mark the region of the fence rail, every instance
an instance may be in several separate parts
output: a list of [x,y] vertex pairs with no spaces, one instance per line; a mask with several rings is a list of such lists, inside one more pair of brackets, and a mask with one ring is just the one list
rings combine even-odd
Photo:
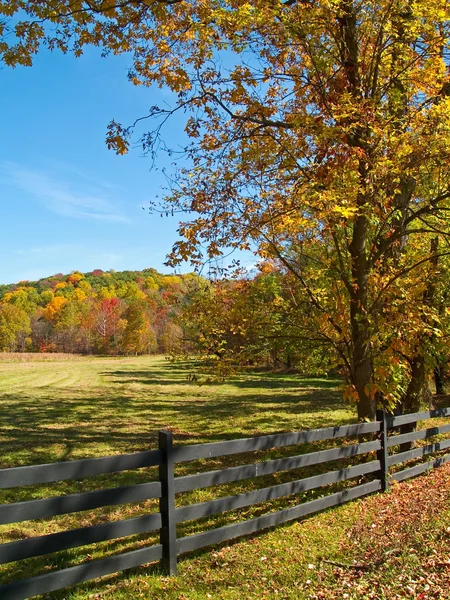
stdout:
[[[159,511],[128,519],[98,524],[6,543],[0,545],[0,563],[12,562],[142,533],[159,532],[160,543],[0,586],[0,597],[4,600],[21,600],[158,560],[166,572],[176,575],[177,557],[181,554],[257,532],[388,488],[391,481],[402,481],[450,461],[450,454],[442,454],[450,445],[450,439],[441,437],[450,432],[450,423],[407,433],[401,433],[401,427],[430,419],[450,417],[450,408],[390,417],[379,411],[374,422],[271,435],[206,444],[173,446],[172,434],[167,431],[159,432],[159,448],[155,450],[116,456],[0,470],[0,488],[4,489],[94,476],[150,467],[159,467],[158,481],[81,493],[0,505],[0,523],[6,524],[152,499],[159,499]],[[356,479],[352,486],[324,496],[244,521],[177,539],[177,524],[253,505]],[[343,467],[242,493],[176,508],[176,494],[309,467],[364,456],[364,460]],[[175,468],[179,463],[284,447],[293,446],[296,453],[292,456],[176,477]],[[346,441],[342,446],[298,454],[298,446],[338,439]],[[395,451],[402,444],[431,439],[442,436],[426,445],[403,452]],[[399,464],[425,458],[433,454],[433,459],[390,473],[389,469]]]
[[162,455],[160,450],[142,452],[99,458],[72,461],[40,465],[17,467],[0,470],[0,488],[22,487],[26,485],[38,484],[83,478],[104,474],[160,465]]

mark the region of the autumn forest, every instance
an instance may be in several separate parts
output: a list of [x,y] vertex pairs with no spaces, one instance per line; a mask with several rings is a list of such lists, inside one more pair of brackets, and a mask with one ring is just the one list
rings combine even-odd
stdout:
[[[121,156],[137,147],[156,164],[162,152],[174,158],[165,195],[151,207],[159,214],[180,215],[179,233],[167,260],[173,268],[187,261],[196,269],[235,250],[255,253],[262,261],[263,271],[253,279],[238,279],[189,290],[184,277],[147,284],[148,275],[132,283],[91,283],[92,275],[72,275],[45,289],[24,286],[3,294],[2,318],[23,333],[1,333],[3,347],[66,348],[87,352],[139,352],[171,350],[174,338],[185,340],[224,365],[230,353],[235,362],[300,365],[307,370],[338,368],[347,382],[346,397],[356,403],[359,419],[374,419],[376,406],[413,412],[431,400],[433,374],[437,391],[441,390],[448,354],[448,288],[450,184],[450,9],[447,1],[259,0],[255,1],[162,0],[122,2],[61,0],[28,2],[0,2],[0,55],[6,66],[30,66],[42,46],[80,57],[89,46],[129,59],[128,79],[131,85],[169,90],[171,103],[149,104],[148,112],[122,124],[110,117],[106,130],[106,146]],[[175,114],[184,118],[185,146],[166,137],[166,126]]]
[[[45,570],[37,582],[53,581],[52,567],[68,566],[61,582],[84,582],[89,568],[96,578],[123,564],[129,574],[80,588],[72,598],[292,598],[449,598],[449,468],[450,361],[450,0],[0,0],[0,72],[36,74],[43,56],[78,65],[67,80],[87,90],[69,110],[64,100],[49,99],[51,118],[43,119],[28,82],[14,98],[26,98],[23,109],[45,126],[25,168],[16,168],[8,155],[9,189],[28,193],[42,211],[85,225],[75,230],[75,245],[43,235],[24,207],[23,216],[53,249],[96,247],[84,261],[50,262],[49,271],[115,266],[150,265],[171,270],[69,272],[0,286],[0,375],[4,384],[1,429],[5,478],[29,489],[15,499],[7,489],[3,515],[23,515],[30,504],[30,525],[10,528],[5,539],[13,576],[26,574],[48,539],[53,558],[37,566]],[[62,186],[35,170],[45,138],[53,139],[51,164],[60,164],[58,152],[71,151]],[[103,74],[95,70],[95,84],[115,102],[107,108],[82,83],[96,56],[109,65]],[[167,573],[174,573],[179,552],[185,553],[180,577],[160,577],[162,570],[138,572],[135,566],[161,557]],[[63,470],[48,463],[75,460],[73,486],[48,487]],[[76,151],[64,125],[85,106],[80,147]],[[100,170],[101,152],[129,169],[114,186],[115,169]],[[168,248],[162,247],[155,220],[177,224]],[[20,161],[33,134],[14,132]],[[88,485],[77,479],[87,457],[104,457],[87,468]],[[40,277],[46,270],[29,265],[16,279]],[[57,138],[51,138],[54,106],[63,116]],[[22,483],[22,464],[44,464],[28,471],[30,487]],[[101,151],[90,152],[101,121]],[[130,93],[119,98],[117,79],[121,75]],[[76,161],[90,161],[88,175],[79,174]],[[35,523],[46,514],[58,515],[58,522]],[[17,217],[16,240],[28,240]],[[99,539],[95,552],[76,546]],[[131,169],[132,157],[142,158],[142,171]],[[8,254],[30,258],[25,246]],[[158,528],[150,554],[148,531]],[[349,510],[328,510],[352,499]],[[94,485],[99,473],[104,490],[81,487]],[[148,467],[159,471],[159,480],[150,481]],[[405,487],[404,479],[417,476],[418,484]],[[142,182],[142,194],[132,193],[136,180]],[[243,545],[228,540],[245,534]],[[99,496],[111,504],[104,513]],[[67,522],[73,531],[56,530]],[[391,492],[362,499],[379,490]]]
[[57,352],[112,355],[137,355],[159,353],[179,357],[191,354],[206,358],[214,363],[214,373],[223,374],[238,365],[261,365],[277,368],[295,368],[311,372],[324,372],[336,365],[337,358],[324,349],[319,339],[314,340],[313,331],[305,335],[306,326],[295,322],[294,297],[295,287],[287,274],[266,263],[254,276],[230,280],[225,279],[212,281],[195,274],[177,275],[162,275],[152,268],[141,271],[105,272],[99,269],[87,273],[73,272],[67,275],[59,274],[37,281],[0,286],[0,352]]
[[59,274],[34,282],[22,282],[16,285],[0,285],[0,351],[59,352],[94,354],[137,354],[161,352],[169,353],[180,344],[181,330],[176,321],[182,300],[186,295],[189,284],[195,277],[164,276],[151,269],[140,272],[105,272],[98,270],[85,274],[74,272],[66,276]]

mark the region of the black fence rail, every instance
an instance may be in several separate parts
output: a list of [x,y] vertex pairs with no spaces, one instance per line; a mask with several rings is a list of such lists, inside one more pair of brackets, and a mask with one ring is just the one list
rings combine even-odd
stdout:
[[[174,446],[172,435],[169,431],[159,431],[159,449],[125,455],[0,470],[0,488],[10,488],[68,480],[157,466],[160,474],[157,481],[76,494],[0,505],[0,524],[7,524],[151,499],[159,499],[159,511],[133,518],[105,523],[29,538],[0,545],[0,564],[18,561],[96,543],[154,531],[159,532],[160,543],[0,586],[0,599],[5,600],[21,600],[145,564],[160,561],[163,570],[174,576],[177,570],[177,557],[181,554],[250,534],[386,489],[393,480],[400,481],[421,474],[450,460],[450,454],[442,454],[450,445],[450,439],[442,437],[450,432],[450,423],[406,433],[400,432],[402,426],[432,419],[450,417],[450,408],[436,410],[388,418],[383,411],[377,411],[377,420],[373,422],[196,445]],[[355,479],[350,487],[244,521],[179,538],[176,533],[178,524],[258,504]],[[246,492],[199,503],[176,507],[176,495],[181,493],[337,461],[352,458],[354,464],[322,473]],[[175,466],[179,463],[292,446],[297,453],[299,445],[338,439],[344,440],[344,445],[256,463],[175,477]],[[400,445],[430,439],[434,442],[399,453]],[[390,473],[390,467],[423,459],[429,455],[433,458]]]
[[[440,439],[439,441],[406,451],[393,453],[386,458],[386,476],[390,480],[401,481],[421,474],[432,468],[441,466],[450,460],[450,453],[435,458],[395,472],[389,476],[389,468],[395,465],[423,458],[431,454],[440,453],[450,447],[450,439]],[[386,436],[385,447],[393,449],[398,445],[441,436],[450,432],[450,423],[440,426],[427,428],[397,435]],[[444,408],[435,410],[393,417],[385,417],[386,428],[395,430],[402,426],[439,417],[450,417],[450,408]]]

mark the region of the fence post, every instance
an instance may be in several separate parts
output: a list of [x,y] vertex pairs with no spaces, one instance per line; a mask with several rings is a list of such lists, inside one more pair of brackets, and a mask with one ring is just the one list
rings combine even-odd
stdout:
[[378,439],[380,440],[381,446],[377,453],[377,458],[380,462],[380,475],[382,490],[384,492],[388,489],[389,485],[388,476],[388,457],[387,442],[388,438],[387,431],[387,423],[386,412],[382,409],[378,409],[376,412],[376,420],[381,422],[380,431],[378,434]]
[[162,459],[159,468],[159,479],[161,483],[161,488],[160,509],[162,524],[160,532],[160,542],[162,546],[162,555],[161,566],[164,571],[170,575],[177,575],[177,569],[176,526],[175,513],[175,490],[174,469],[173,446],[173,436],[171,431],[159,431],[159,448],[162,453]]

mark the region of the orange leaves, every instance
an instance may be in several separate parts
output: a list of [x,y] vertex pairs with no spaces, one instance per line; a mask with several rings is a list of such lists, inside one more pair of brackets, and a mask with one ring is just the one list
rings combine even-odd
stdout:
[[343,394],[344,400],[350,403],[357,403],[359,397],[356,389],[353,385],[349,385],[344,387]]
[[59,317],[64,306],[68,301],[67,299],[61,296],[56,296],[46,306],[43,311],[43,316],[46,320],[55,322]]

